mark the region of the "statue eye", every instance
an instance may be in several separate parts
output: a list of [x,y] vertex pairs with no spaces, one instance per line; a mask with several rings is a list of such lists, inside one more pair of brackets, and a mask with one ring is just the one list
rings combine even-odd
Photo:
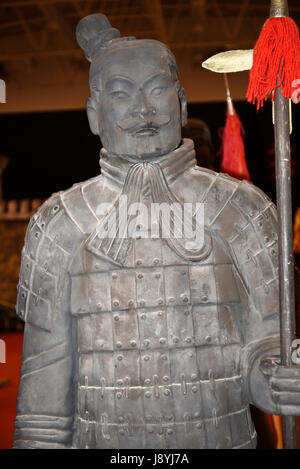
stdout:
[[166,88],[167,87],[160,86],[159,87],[155,87],[151,92],[152,95],[154,96],[158,96],[162,94]]
[[110,93],[110,96],[114,99],[124,99],[129,98],[129,94],[127,92],[123,91],[114,91]]

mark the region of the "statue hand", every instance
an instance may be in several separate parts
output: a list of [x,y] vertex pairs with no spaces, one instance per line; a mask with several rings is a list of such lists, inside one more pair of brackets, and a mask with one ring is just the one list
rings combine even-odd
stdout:
[[272,356],[261,359],[259,368],[260,370],[269,382],[270,394],[272,400],[276,407],[277,413],[284,415],[300,415],[300,366],[286,366],[280,365],[280,357],[276,356]]

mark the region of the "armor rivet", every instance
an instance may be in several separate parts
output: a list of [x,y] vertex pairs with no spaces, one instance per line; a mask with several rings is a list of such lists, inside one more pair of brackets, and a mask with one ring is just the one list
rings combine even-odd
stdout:
[[119,419],[118,419],[121,424],[124,420],[124,418],[120,416]]
[[164,392],[165,395],[168,396],[170,395],[170,390],[169,389],[165,389]]
[[189,311],[187,309],[184,313],[184,315],[188,316],[189,315]]
[[210,343],[212,339],[211,336],[206,336],[205,339],[206,342],[209,343]]
[[124,435],[124,429],[120,429],[119,432],[119,434]]
[[160,435],[164,435],[162,434],[164,433],[162,429],[160,430],[159,430],[158,434]]
[[150,357],[147,355],[143,357],[144,359],[144,361],[149,361]]
[[119,316],[117,315],[115,315],[114,318],[115,321],[119,321]]
[[157,258],[156,257],[153,261],[154,264],[158,264],[159,263],[159,259]]
[[120,379],[118,380],[117,381],[117,385],[122,386],[123,385],[123,381],[124,380]]
[[161,343],[159,344],[165,344],[166,343],[166,339],[164,338],[160,338],[159,342]]
[[196,380],[197,378],[197,374],[192,374],[191,377],[192,380]]
[[161,317],[163,317],[163,312],[158,312],[158,316]]
[[192,338],[190,337],[188,337],[184,340],[188,343],[191,343],[192,342]]
[[190,351],[188,355],[191,359],[193,357],[193,353],[191,352]]
[[269,241],[269,237],[266,236],[264,239],[267,244]]
[[116,358],[120,361],[122,361],[123,357],[124,356],[120,355]]
[[167,355],[163,355],[161,356],[162,360],[167,360],[168,359]]
[[146,301],[142,300],[139,302],[140,306],[145,306],[145,302]]
[[120,306],[119,305],[119,301],[118,300],[114,300],[113,302],[113,306],[116,307]]
[[160,272],[159,274],[158,272],[156,275],[155,273],[155,278],[159,279],[161,276]]
[[151,396],[151,393],[148,391],[145,392],[145,397],[148,398],[152,397]]
[[253,217],[254,216],[254,212],[252,211],[250,211],[249,214],[250,217]]
[[178,337],[174,337],[173,340],[174,343],[178,343],[179,342],[179,338]]
[[59,206],[57,205],[53,207],[53,211],[56,212],[59,208]]
[[188,297],[185,296],[183,299],[183,302],[186,303],[189,301]]
[[261,221],[259,221],[258,224],[259,228],[260,227],[263,225]]
[[98,310],[101,310],[102,308],[102,307],[101,303],[98,303],[97,306]]
[[138,274],[137,277],[138,279],[142,279],[143,277],[143,275],[142,274]]
[[195,386],[192,386],[192,392],[196,393],[198,390],[199,389]]
[[169,303],[174,303],[175,302],[175,298],[174,297],[170,297],[169,299]]
[[121,348],[122,347],[122,343],[121,342],[117,342],[116,346],[117,344],[117,348]]
[[196,412],[194,415],[195,418],[199,418],[200,416],[200,412]]
[[137,265],[141,265],[142,263],[142,261],[141,260],[137,260],[136,263]]
[[36,238],[40,237],[39,236],[39,232],[36,232],[35,235]]
[[113,279],[116,279],[117,278],[117,274],[115,273],[113,273],[112,276]]
[[133,306],[134,305],[134,301],[133,300],[129,300],[128,303],[129,306]]
[[119,400],[122,396],[122,393],[120,392],[119,391],[116,395]]
[[169,435],[173,434],[173,430],[171,429],[167,429],[167,434]]
[[146,319],[146,315],[144,314],[142,314],[141,317],[142,320],[145,320]]
[[144,340],[144,344],[147,348],[148,347],[150,343],[151,342],[147,339]]
[[158,304],[161,305],[163,304],[163,300],[162,299],[158,299]]
[[135,340],[134,342],[133,339],[130,343],[132,347],[136,347],[137,344]]
[[207,302],[208,301],[208,297],[205,295],[204,295],[201,297],[202,301]]
[[169,382],[169,377],[168,376],[164,376],[163,379],[163,381],[167,382],[168,380]]
[[101,348],[105,347],[104,346],[104,341],[102,340],[97,340],[96,343],[97,346]]
[[202,427],[202,423],[197,423],[196,426],[196,428],[201,429]]
[[152,382],[151,381],[148,377],[146,380],[145,378],[145,384],[148,385]]
[[273,256],[276,254],[276,250],[274,249],[273,250],[272,248],[271,253]]

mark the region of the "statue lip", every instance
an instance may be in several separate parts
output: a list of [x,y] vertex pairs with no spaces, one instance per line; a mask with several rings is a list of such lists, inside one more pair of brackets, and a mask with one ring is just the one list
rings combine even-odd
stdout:
[[152,123],[148,123],[146,124],[141,124],[132,129],[130,129],[129,133],[134,136],[144,136],[155,135],[159,133],[160,127]]
[[117,125],[123,131],[128,133],[133,136],[149,136],[158,134],[161,128],[169,124],[170,120],[170,116],[156,116],[150,120],[143,119],[131,118],[127,119],[122,122],[118,122]]

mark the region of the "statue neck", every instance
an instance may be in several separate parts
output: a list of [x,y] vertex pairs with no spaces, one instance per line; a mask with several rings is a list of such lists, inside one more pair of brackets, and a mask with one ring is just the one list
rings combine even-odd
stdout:
[[125,180],[129,168],[134,164],[149,162],[160,165],[168,182],[171,183],[187,170],[196,165],[194,145],[193,141],[189,139],[183,139],[181,144],[177,149],[165,155],[151,159],[132,161],[116,155],[111,155],[103,148],[101,149],[100,156],[100,166],[102,175],[111,182],[116,184],[122,186]]

